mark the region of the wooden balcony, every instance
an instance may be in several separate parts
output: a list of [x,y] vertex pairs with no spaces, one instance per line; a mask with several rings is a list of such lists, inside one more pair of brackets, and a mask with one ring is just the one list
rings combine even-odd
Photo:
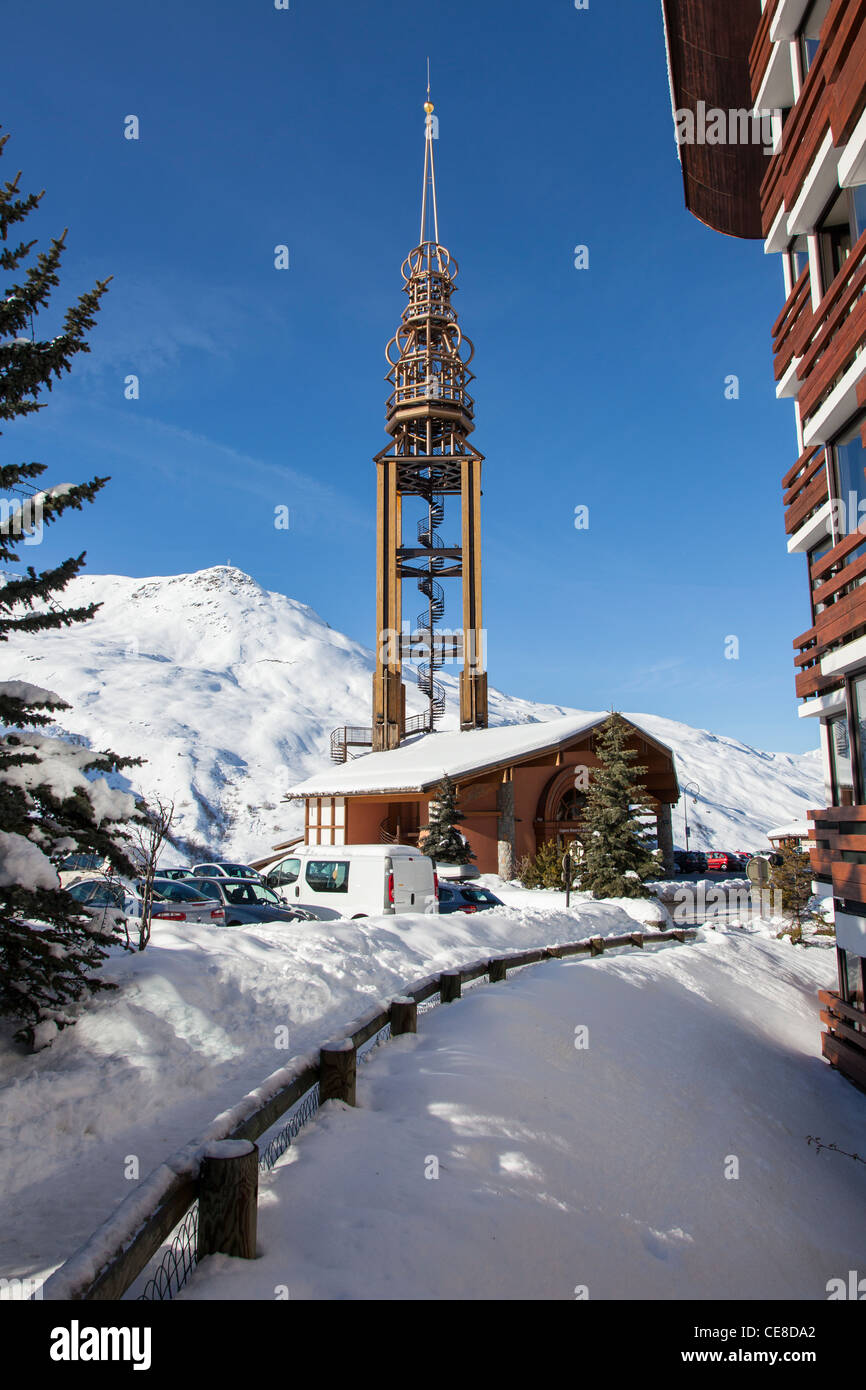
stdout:
[[[807,698],[826,693],[840,685],[843,677],[838,673],[822,674],[820,661],[828,652],[866,633],[866,584],[856,585],[817,614],[814,625],[794,639],[795,656],[794,663],[799,670],[795,683],[798,698]],[[846,568],[830,582],[838,587],[855,581],[858,576],[866,573],[866,557],[862,557],[850,567],[851,575]],[[866,542],[866,538],[859,537],[861,544]]]
[[[855,573],[854,565],[846,566],[845,562],[850,554],[866,542],[866,534],[862,534],[858,529],[845,536],[822,557],[811,566],[810,576],[813,582],[823,581],[816,590],[816,599],[820,602],[825,600],[823,596],[853,578]],[[835,577],[832,573],[838,566],[844,566]]]
[[815,877],[831,885],[833,897],[866,903],[866,865],[845,860],[842,855],[849,852],[866,853],[866,806],[843,806],[809,811],[809,818],[814,824],[813,838],[817,847],[810,851],[810,861]]
[[819,665],[814,665],[795,677],[795,692],[798,699],[806,699],[813,698],[826,693],[838,684],[838,678],[823,676]]
[[817,459],[801,480],[799,486],[788,505],[785,517],[785,530],[787,535],[793,535],[816,510],[829,499],[827,475],[823,458],[823,451],[819,451]]
[[[785,124],[782,148],[771,158],[761,189],[763,232],[767,236],[783,202],[788,210],[793,206],[821,144],[829,131],[837,148],[847,142],[866,104],[866,0],[834,0],[821,31],[821,43],[800,95]],[[756,99],[770,57],[769,31],[777,5],[766,5],[751,53],[752,93]]]
[[764,78],[771,55],[773,46],[770,39],[770,31],[780,4],[780,0],[769,0],[762,13],[749,56],[750,77],[753,96],[757,95]]
[[863,5],[851,5],[851,0],[844,0],[844,8],[851,11],[843,16],[845,23],[840,29],[834,44],[831,69],[830,120],[835,146],[840,146],[848,142],[866,106],[866,12]]
[[814,460],[818,452],[818,448],[814,446],[805,451],[787,471],[782,479],[782,488],[791,495],[786,495],[784,499],[785,505],[789,505],[794,499],[795,494],[806,481],[806,471]]
[[780,315],[772,329],[775,379],[779,381],[788,369],[794,357],[802,354],[811,337],[813,319],[809,270],[806,266],[794,287]]
[[822,989],[818,995],[821,1008],[820,1017],[826,1029],[822,1036],[822,1052],[828,1062],[859,1087],[866,1088],[866,1012],[843,1001],[839,995]]
[[797,377],[804,382],[799,397],[801,415],[805,422],[830,392],[838,379],[852,363],[866,338],[866,239],[865,232],[858,240],[842,268],[824,295],[814,322],[815,330],[808,344],[803,346]]

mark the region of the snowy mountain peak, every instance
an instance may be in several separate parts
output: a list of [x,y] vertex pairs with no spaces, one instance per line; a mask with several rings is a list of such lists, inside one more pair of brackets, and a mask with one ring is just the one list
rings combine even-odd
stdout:
[[[21,680],[53,689],[72,706],[57,726],[91,744],[148,760],[134,772],[135,789],[176,801],[178,832],[208,845],[210,852],[244,857],[262,853],[304,824],[300,805],[281,801],[287,788],[329,765],[329,731],[341,724],[369,725],[373,653],[332,628],[311,608],[259,584],[241,570],[227,564],[188,574],[147,578],[83,575],[71,583],[65,596],[71,605],[102,604],[92,622],[66,630],[14,638],[0,648],[0,680]],[[654,715],[629,715],[675,752],[680,783],[697,782],[701,795],[688,808],[692,847],[751,848],[763,843],[766,828],[799,819],[823,797],[818,756],[763,753],[734,740]],[[490,724],[538,722],[586,712],[564,705],[541,705],[490,690]],[[443,728],[458,728],[456,680],[444,675],[449,704]],[[682,806],[674,812],[674,839],[683,844]],[[407,690],[409,712],[420,707],[417,691]]]

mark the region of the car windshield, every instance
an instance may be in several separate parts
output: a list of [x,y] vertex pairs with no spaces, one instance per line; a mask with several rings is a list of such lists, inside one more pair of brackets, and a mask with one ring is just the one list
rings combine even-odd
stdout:
[[72,871],[93,871],[98,869],[102,861],[101,856],[95,853],[80,853],[71,855],[62,860],[59,867],[62,872]]
[[228,882],[223,885],[227,900],[235,905],[258,905],[279,906],[279,901],[274,893],[262,884],[256,882],[242,883]]
[[177,901],[204,902],[208,900],[206,895],[186,882],[175,880],[167,880],[163,881],[157,880],[154,884],[154,891],[162,898]]

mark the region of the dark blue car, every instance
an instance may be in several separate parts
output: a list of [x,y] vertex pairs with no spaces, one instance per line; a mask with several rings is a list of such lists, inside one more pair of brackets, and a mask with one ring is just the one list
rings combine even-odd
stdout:
[[444,914],[456,912],[473,913],[477,911],[504,905],[502,901],[487,889],[475,884],[465,884],[440,880],[439,885],[439,913]]
[[233,926],[260,923],[315,920],[315,914],[303,908],[288,908],[283,906],[273,891],[260,881],[245,879],[211,878],[184,879],[184,884],[198,890],[209,898],[220,902],[225,907],[225,926]]

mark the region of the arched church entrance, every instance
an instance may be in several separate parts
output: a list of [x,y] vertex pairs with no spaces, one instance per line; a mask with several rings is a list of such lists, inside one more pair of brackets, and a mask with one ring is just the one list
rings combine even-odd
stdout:
[[537,847],[548,841],[553,841],[565,848],[576,839],[580,839],[579,830],[587,798],[585,791],[575,786],[576,768],[572,766],[559,770],[546,786],[539,799],[535,823]]

